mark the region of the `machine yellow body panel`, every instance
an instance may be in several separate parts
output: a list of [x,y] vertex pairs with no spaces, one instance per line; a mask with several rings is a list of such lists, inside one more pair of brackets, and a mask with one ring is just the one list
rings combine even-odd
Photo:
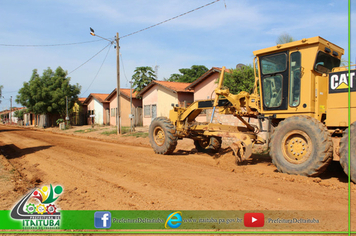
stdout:
[[[222,138],[232,138],[236,140],[230,146],[234,152],[238,163],[251,157],[253,145],[263,145],[270,150],[270,156],[279,171],[291,174],[298,174],[308,176],[316,176],[324,171],[333,158],[339,160],[346,173],[347,151],[345,147],[348,132],[344,132],[348,126],[348,79],[350,75],[351,101],[351,122],[356,133],[356,70],[352,70],[349,76],[345,67],[340,67],[341,57],[344,53],[344,49],[320,37],[314,37],[254,51],[255,82],[252,94],[242,91],[235,95],[230,93],[230,89],[222,87],[223,82],[224,66],[220,75],[219,84],[215,91],[215,100],[196,101],[188,107],[175,107],[170,112],[169,120],[161,117],[156,119],[150,127],[150,133],[151,145],[156,153],[169,154],[174,151],[177,139],[186,138],[192,138],[197,149],[204,150],[208,148],[216,151],[221,147]],[[241,121],[241,126],[230,126],[212,122],[215,111],[224,114],[232,114]],[[194,120],[205,109],[212,109],[212,114],[209,122],[201,123]],[[258,121],[258,126],[250,122],[250,117]],[[356,174],[352,175],[352,179],[356,184]],[[259,136],[258,132],[265,132],[264,136]],[[356,165],[351,168],[356,173]],[[356,136],[352,137],[356,143]],[[266,125],[261,124],[266,121]]]

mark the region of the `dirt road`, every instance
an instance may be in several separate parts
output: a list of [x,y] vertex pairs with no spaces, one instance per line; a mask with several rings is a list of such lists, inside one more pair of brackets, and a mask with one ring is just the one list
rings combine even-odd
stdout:
[[[150,147],[134,146],[136,138],[132,137],[132,145],[111,143],[20,128],[5,126],[0,126],[0,148],[6,159],[1,161],[7,170],[17,173],[16,181],[2,187],[2,197],[1,210],[10,209],[19,198],[30,188],[47,184],[59,184],[63,186],[64,191],[58,202],[61,208],[67,210],[99,209],[124,210],[250,210],[273,210],[324,211],[324,223],[320,230],[347,230],[347,178],[337,163],[333,163],[325,174],[317,178],[309,178],[278,173],[268,156],[254,156],[254,160],[245,165],[238,166],[234,164],[234,158],[231,152],[213,156],[194,152],[192,141],[179,141],[178,146],[173,155],[168,156],[156,155]],[[356,186],[352,185],[352,198],[356,200]],[[356,201],[352,202],[352,208],[355,209]]]

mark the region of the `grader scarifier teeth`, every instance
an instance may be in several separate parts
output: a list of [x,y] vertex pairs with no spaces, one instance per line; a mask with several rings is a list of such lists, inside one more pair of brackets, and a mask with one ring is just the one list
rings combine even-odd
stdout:
[[236,164],[238,164],[250,158],[252,154],[252,147],[253,145],[251,140],[248,135],[245,134],[240,132],[238,133],[229,133],[227,132],[223,134],[218,135],[221,137],[227,138],[233,141],[229,145],[232,150],[233,151],[236,158]]
[[241,141],[235,141],[235,142],[230,145],[230,146],[233,151],[236,158],[236,163],[238,164],[250,158],[252,153],[252,143],[248,144],[245,143]]

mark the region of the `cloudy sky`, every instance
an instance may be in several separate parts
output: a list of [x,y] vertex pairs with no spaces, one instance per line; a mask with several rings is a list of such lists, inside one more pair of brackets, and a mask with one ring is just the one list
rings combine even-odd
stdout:
[[[0,110],[10,108],[10,95],[14,99],[25,81],[29,80],[33,69],[38,69],[39,74],[49,67],[54,69],[60,66],[70,73],[71,83],[79,83],[82,87],[81,97],[86,97],[91,93],[110,93],[116,86],[116,53],[113,46],[108,47],[87,63],[84,63],[107,46],[108,42],[90,35],[89,27],[94,28],[96,34],[112,40],[118,31],[120,36],[121,70],[121,87],[129,89],[129,82],[135,68],[141,66],[158,66],[158,80],[168,78],[180,68],[188,68],[194,65],[204,65],[209,68],[214,66],[232,68],[239,63],[248,64],[253,62],[253,51],[275,45],[279,34],[287,33],[298,39],[320,36],[344,48],[345,52],[344,59],[348,57],[348,0],[338,0],[222,0],[160,25],[130,36],[122,37],[212,2],[215,0],[79,0],[54,0],[50,1],[38,0],[16,0],[0,0],[0,85],[4,86]],[[355,63],[356,55],[355,31],[352,31],[351,61]],[[351,22],[356,23],[356,5],[354,0],[352,4]],[[40,45],[72,44],[56,46],[42,46]],[[81,42],[95,41],[88,43]]]

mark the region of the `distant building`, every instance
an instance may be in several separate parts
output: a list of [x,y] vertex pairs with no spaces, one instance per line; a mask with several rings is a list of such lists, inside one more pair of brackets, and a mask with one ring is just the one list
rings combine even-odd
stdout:
[[143,126],[148,126],[154,118],[161,116],[169,117],[169,112],[172,108],[172,104],[180,106],[184,106],[184,104],[189,104],[193,102],[193,92],[185,89],[191,83],[172,82],[164,81],[160,81],[154,80],[136,95],[142,97],[143,113]]
[[[131,124],[131,120],[129,116],[131,114],[131,110],[132,108],[133,118],[132,117],[133,126],[142,126],[142,100],[137,98],[137,93],[132,92],[132,105],[130,109],[130,89],[120,89],[120,108],[121,126],[130,126]],[[110,125],[116,126],[117,101],[117,89],[115,89],[106,97],[105,101],[109,102],[110,114]]]
[[101,125],[110,123],[109,108],[109,102],[105,101],[105,98],[110,94],[95,93],[91,93],[85,100],[83,104],[87,106],[87,124],[92,124],[92,123]]
[[87,123],[87,105],[84,104],[84,103],[86,99],[85,97],[83,98],[78,98],[78,99],[74,104],[73,109],[72,107],[72,112],[70,115],[70,121],[71,125],[86,125]]
[[12,107],[12,109],[10,110],[5,110],[0,112],[0,115],[3,123],[10,124],[18,124],[18,122],[23,120],[25,118],[21,117],[19,118],[15,116],[15,112],[18,111],[20,111],[26,109],[26,107]]

